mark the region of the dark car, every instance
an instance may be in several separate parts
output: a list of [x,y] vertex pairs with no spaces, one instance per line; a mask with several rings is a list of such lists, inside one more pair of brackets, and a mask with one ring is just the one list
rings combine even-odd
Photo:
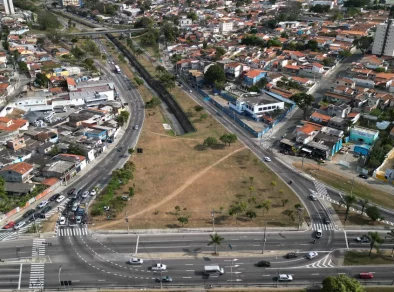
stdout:
[[160,280],[160,278],[155,279],[159,282],[172,282],[172,278],[168,276],[163,276]]
[[359,174],[359,177],[364,179],[368,179],[368,176],[364,174]]
[[297,257],[297,254],[295,253],[288,253],[288,255],[287,253],[285,257],[288,259],[295,258]]
[[28,211],[24,213],[23,218],[26,218],[33,214],[35,211],[34,209],[30,209],[32,210],[28,210]]
[[75,188],[70,189],[67,193],[67,195],[71,195],[75,192]]
[[56,194],[52,196],[49,198],[49,201],[55,201],[60,195],[61,194]]
[[53,208],[51,206],[48,206],[44,207],[40,213],[43,214],[44,214],[51,210]]
[[329,218],[328,217],[324,217],[323,219],[323,223],[326,224],[330,224],[331,222]]
[[266,261],[259,261],[257,264],[258,267],[269,267],[271,266],[270,262]]

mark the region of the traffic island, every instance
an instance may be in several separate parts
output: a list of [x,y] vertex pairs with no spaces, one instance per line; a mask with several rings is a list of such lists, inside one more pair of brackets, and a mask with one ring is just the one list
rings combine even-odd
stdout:
[[394,257],[391,257],[391,251],[386,251],[386,250],[377,252],[373,250],[370,256],[369,251],[354,250],[345,252],[344,262],[344,266],[354,266],[377,265],[394,265]]

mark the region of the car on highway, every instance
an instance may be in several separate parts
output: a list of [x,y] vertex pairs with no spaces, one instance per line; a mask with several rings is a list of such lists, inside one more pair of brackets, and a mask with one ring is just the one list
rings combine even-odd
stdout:
[[278,281],[292,281],[293,279],[292,275],[284,274],[279,274],[278,277]]
[[318,256],[318,253],[316,252],[309,252],[306,257],[308,258],[306,259],[312,259]]
[[89,195],[90,194],[89,191],[84,191],[86,192],[83,192],[82,196],[83,198],[87,198]]
[[322,228],[321,230],[320,228],[316,230],[315,234],[316,238],[321,238],[322,236]]
[[92,189],[94,190],[91,190],[90,194],[91,196],[95,196],[97,194],[96,190]]
[[368,179],[368,176],[364,174],[359,174],[359,177],[364,179]]
[[270,262],[266,261],[260,261],[257,263],[257,267],[269,267],[271,266]]
[[82,220],[82,217],[80,216],[76,216],[75,218],[76,224],[81,224]]
[[46,200],[42,201],[38,206],[38,208],[42,208],[46,206],[49,202]]
[[309,196],[310,200],[315,201],[319,200],[318,199],[317,196],[316,196],[312,194],[310,195]]
[[33,214],[35,211],[34,209],[32,209],[28,210],[28,211],[24,213],[23,218],[26,218]]
[[365,236],[360,236],[362,237],[358,237],[354,240],[360,243],[367,243],[369,242],[369,238]]
[[150,268],[152,269],[150,270],[157,271],[165,271],[167,268],[167,266],[163,264],[159,263],[158,263]]
[[161,282],[172,282],[172,277],[168,276],[164,276],[161,278],[156,278],[156,281]]
[[56,199],[56,202],[60,203],[61,202],[66,198],[62,195],[60,196]]
[[69,196],[73,194],[75,192],[75,188],[70,189],[67,193],[68,196],[69,194]]
[[291,253],[286,254],[285,257],[286,258],[288,259],[295,258],[298,256],[296,253],[291,252]]
[[328,217],[324,217],[323,219],[323,223],[326,224],[330,224],[331,222],[329,218]]
[[50,211],[52,208],[51,206],[47,206],[43,208],[40,213],[43,214],[44,214]]
[[373,277],[373,273],[369,272],[363,272],[359,274],[359,278],[364,279],[372,279]]
[[59,221],[60,226],[61,225],[65,225],[66,223],[66,218],[63,216],[62,216]]
[[128,264],[135,265],[139,265],[143,264],[143,259],[137,258],[131,258],[130,260],[129,258]]
[[49,198],[49,201],[55,201],[60,195],[61,194],[56,194],[52,196]]
[[264,161],[269,162],[271,162],[271,158],[269,157],[264,157]]
[[138,130],[139,128],[138,124],[137,126],[136,124],[134,127],[135,130]]
[[14,227],[15,226],[15,222],[13,221],[11,221],[7,223],[3,228],[4,229],[9,229]]
[[16,230],[20,229],[20,228],[26,224],[26,222],[24,221],[20,221],[22,222],[18,222],[18,223],[14,225],[13,229]]

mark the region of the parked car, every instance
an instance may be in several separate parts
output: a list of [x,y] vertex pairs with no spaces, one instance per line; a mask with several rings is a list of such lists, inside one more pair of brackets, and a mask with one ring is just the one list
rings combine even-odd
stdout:
[[157,278],[156,280],[160,282],[172,282],[172,277],[168,276],[164,276],[161,278]]
[[360,243],[367,243],[369,242],[369,238],[365,236],[360,236],[362,237],[357,237],[355,240]]
[[316,252],[309,252],[306,257],[309,259],[312,259],[318,256],[318,253]]
[[129,259],[128,263],[132,265],[139,265],[143,264],[143,259],[137,258],[133,258]]
[[46,201],[42,201],[38,206],[38,208],[42,208],[46,206],[49,202],[45,200]]
[[364,279],[372,279],[373,277],[373,273],[369,272],[363,272],[359,274],[359,278]]
[[368,176],[364,174],[359,174],[359,177],[364,179],[368,179]]
[[62,216],[59,221],[60,226],[61,225],[65,225],[66,223],[66,218],[63,216]]
[[76,223],[77,224],[81,224],[82,220],[82,217],[81,216],[77,216],[75,217]]
[[278,279],[278,281],[292,281],[293,279],[292,275],[283,274],[279,274]]
[[29,210],[28,211],[24,213],[23,218],[26,218],[33,214],[35,211],[36,210],[31,209]]
[[270,262],[266,261],[260,261],[257,263],[257,267],[269,267],[271,266]]
[[55,201],[60,195],[61,194],[56,194],[52,196],[49,198],[49,201]]
[[50,211],[52,208],[51,206],[47,206],[45,207],[44,207],[40,213],[44,214]]
[[271,162],[271,158],[267,157],[264,157],[264,161],[269,162]]
[[62,195],[60,196],[56,199],[56,202],[60,203],[61,202],[66,198]]
[[9,229],[14,227],[15,226],[15,222],[13,221],[11,221],[7,223],[3,228],[4,229]]
[[15,229],[13,230],[18,230],[19,229],[27,223],[24,221],[22,221],[20,222],[16,224],[15,224],[13,228]]
[[91,190],[90,194],[91,196],[95,196],[97,194],[95,190],[93,190],[95,189]]
[[84,198],[88,197],[90,193],[88,192],[90,191],[85,191],[84,193],[83,191],[82,197]]
[[285,254],[287,255],[285,257],[288,259],[292,258],[296,258],[298,255],[297,254],[292,252],[292,253]]
[[69,196],[73,194],[75,192],[75,188],[70,189],[67,193],[68,196],[69,194]]

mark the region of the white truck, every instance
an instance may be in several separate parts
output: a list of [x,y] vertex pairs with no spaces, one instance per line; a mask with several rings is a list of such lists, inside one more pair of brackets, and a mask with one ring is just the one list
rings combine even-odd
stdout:
[[151,270],[154,271],[162,271],[166,270],[167,266],[166,268],[166,265],[159,263],[155,264],[157,265],[152,266]]
[[204,266],[204,274],[208,275],[212,274],[216,274],[223,275],[224,273],[224,272],[223,268],[219,268],[221,267],[217,265],[210,265],[208,266]]

